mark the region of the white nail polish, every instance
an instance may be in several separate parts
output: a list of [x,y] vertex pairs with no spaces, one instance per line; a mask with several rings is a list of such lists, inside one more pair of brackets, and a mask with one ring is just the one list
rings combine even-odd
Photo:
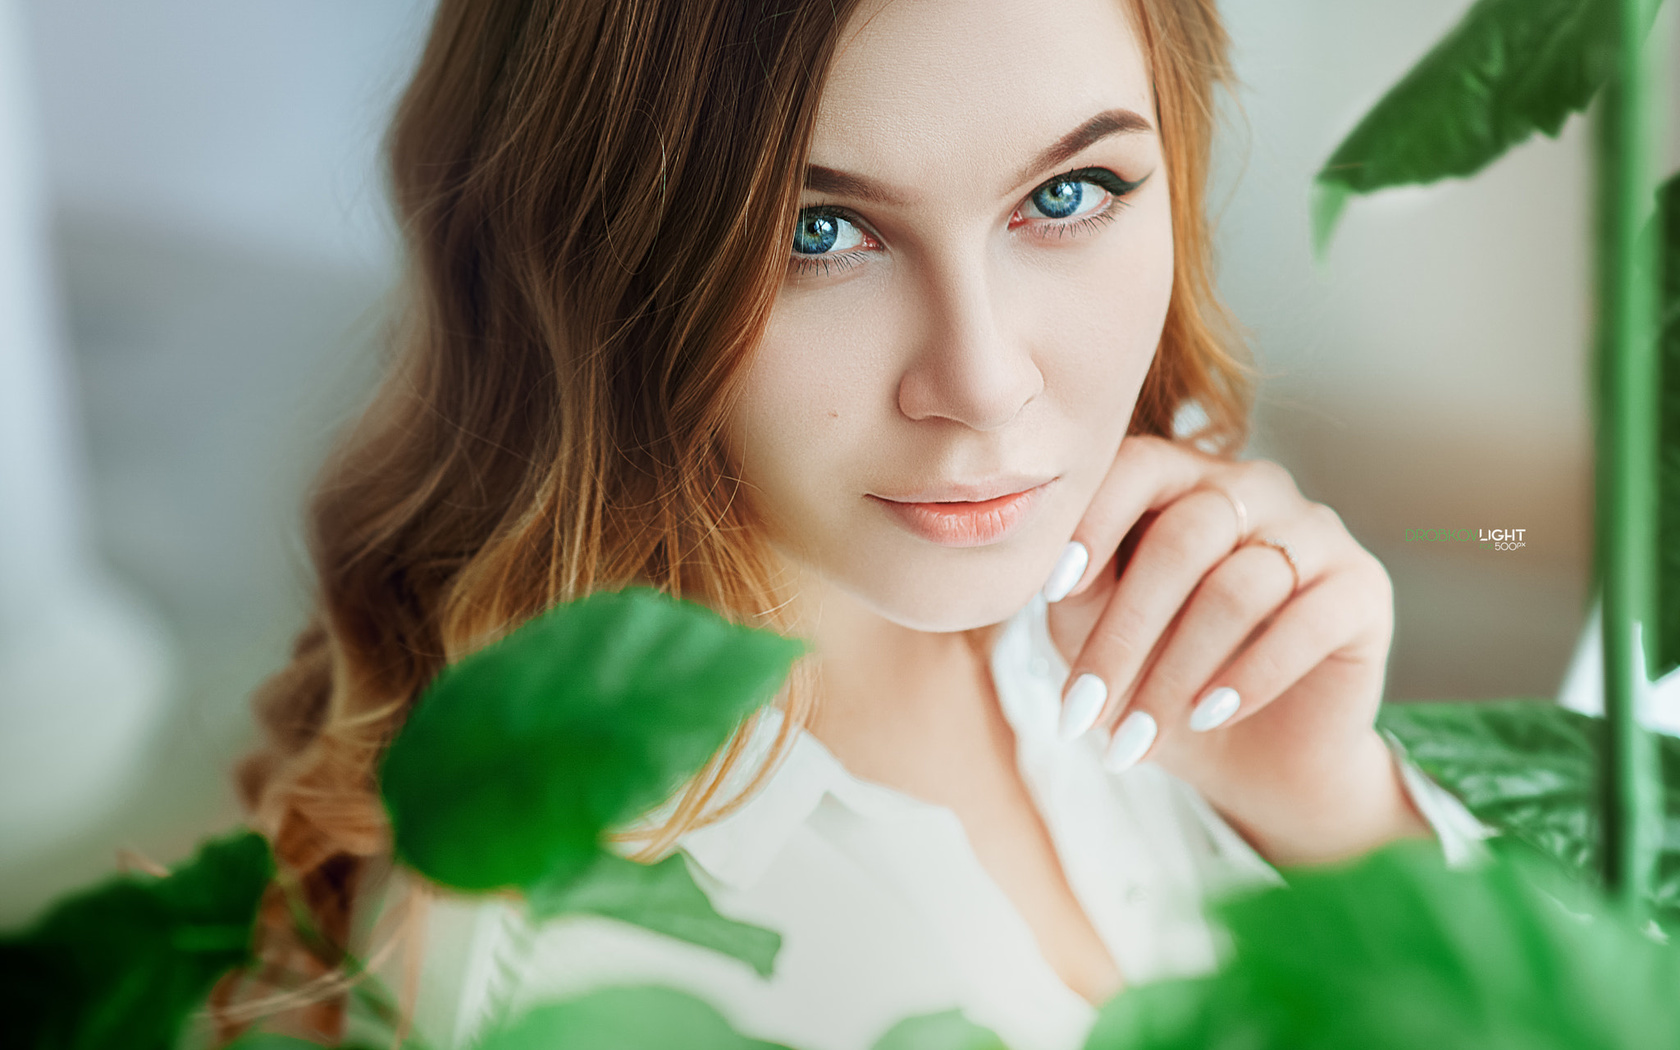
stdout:
[[1089,550],[1077,540],[1068,543],[1042,589],[1042,593],[1046,601],[1053,603],[1065,598],[1082,577],[1089,562]]
[[1111,772],[1122,772],[1132,767],[1146,755],[1155,740],[1158,730],[1156,720],[1145,711],[1133,711],[1124,718],[1116,730],[1103,757],[1103,765]]
[[1108,690],[1102,679],[1093,674],[1085,673],[1077,679],[1063,701],[1059,730],[1062,741],[1073,740],[1088,731],[1095,722],[1107,698]]
[[1227,722],[1238,710],[1242,701],[1237,691],[1229,687],[1220,687],[1211,691],[1195,705],[1190,716],[1189,726],[1193,731],[1206,732]]

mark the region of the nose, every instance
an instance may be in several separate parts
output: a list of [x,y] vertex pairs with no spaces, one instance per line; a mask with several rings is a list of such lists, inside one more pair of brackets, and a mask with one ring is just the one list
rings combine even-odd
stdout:
[[970,264],[959,271],[929,277],[930,293],[924,314],[930,324],[900,377],[897,394],[900,411],[910,420],[947,419],[979,431],[997,430],[1014,420],[1022,408],[1044,389],[1043,377],[1028,348],[1006,323],[1008,311],[990,286],[984,268]]

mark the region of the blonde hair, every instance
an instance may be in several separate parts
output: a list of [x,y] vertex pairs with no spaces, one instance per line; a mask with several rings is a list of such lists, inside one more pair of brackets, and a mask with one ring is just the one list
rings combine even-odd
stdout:
[[[240,793],[321,938],[301,947],[279,890],[267,904],[259,970],[224,982],[217,1001],[328,973],[342,962],[354,902],[369,870],[388,860],[389,838],[375,783],[376,764],[421,690],[442,666],[555,603],[634,582],[703,602],[738,621],[782,629],[783,588],[763,534],[721,448],[720,425],[781,284],[824,72],[853,0],[443,0],[387,140],[390,183],[411,263],[396,360],[369,409],[341,441],[318,480],[307,518],[318,600],[287,665],[260,687],[254,704],[268,741],[238,769]],[[1208,419],[1198,438],[1230,451],[1246,439],[1249,375],[1214,287],[1204,197],[1218,86],[1228,81],[1227,43],[1213,0],[1130,0],[1155,84],[1174,223],[1175,272],[1165,331],[1130,424],[1132,432],[1170,436],[1177,409],[1195,401]],[[791,678],[772,755],[733,799],[718,798],[757,722],[751,719],[677,797],[668,818],[639,839],[644,860],[666,853],[684,831],[726,813],[762,783],[815,702],[810,667]],[[329,998],[298,1023],[335,1038],[343,1013]]]

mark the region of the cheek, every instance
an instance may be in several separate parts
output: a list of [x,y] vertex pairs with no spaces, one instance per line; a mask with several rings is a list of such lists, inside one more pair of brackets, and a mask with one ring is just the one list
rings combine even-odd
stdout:
[[868,452],[868,406],[875,401],[879,379],[842,332],[834,332],[815,314],[814,304],[778,305],[761,343],[747,367],[737,404],[731,412],[727,435],[729,447],[758,511],[770,521],[780,542],[815,538],[818,522],[861,480],[850,476]]
[[1054,299],[1054,308],[1034,311],[1041,342],[1036,358],[1058,411],[1070,425],[1093,440],[1093,458],[1113,454],[1130,420],[1137,396],[1160,342],[1172,293],[1174,256],[1170,218],[1162,200],[1159,207],[1137,208],[1095,248],[1076,265],[1039,281],[1040,299]]

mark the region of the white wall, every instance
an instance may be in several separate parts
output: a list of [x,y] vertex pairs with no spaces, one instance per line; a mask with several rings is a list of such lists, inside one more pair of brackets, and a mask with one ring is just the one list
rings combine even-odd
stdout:
[[374,157],[388,111],[422,40],[431,4],[423,0],[157,0],[31,0],[51,179],[62,209],[151,225],[364,266],[385,264],[391,245]]
[[[19,918],[53,893],[109,869],[118,846],[178,857],[207,829],[238,819],[227,772],[252,739],[247,697],[258,680],[279,665],[309,597],[298,527],[303,490],[327,439],[367,389],[393,251],[376,162],[379,133],[421,39],[430,5],[418,0],[122,3],[114,0],[0,0],[23,32],[0,32],[30,60],[29,101],[0,90],[0,257],[0,300],[15,290],[28,309],[0,311],[0,393],[26,397],[25,412],[4,413],[7,453],[28,453],[30,492],[17,492],[18,470],[0,469],[5,564],[47,579],[22,598],[15,571],[0,572],[1,608],[27,603],[29,632],[0,632],[0,921]],[[129,653],[127,672],[102,675],[151,620],[161,615],[174,639],[179,676],[159,697],[159,662]],[[94,578],[117,577],[145,600],[125,632],[120,599],[65,600],[62,565],[80,560]]]
[[104,573],[92,541],[74,384],[67,360],[58,283],[55,278],[29,52],[15,0],[0,0],[0,842],[11,856],[64,843],[110,808],[110,800],[129,789],[167,698],[170,647],[162,624]]

